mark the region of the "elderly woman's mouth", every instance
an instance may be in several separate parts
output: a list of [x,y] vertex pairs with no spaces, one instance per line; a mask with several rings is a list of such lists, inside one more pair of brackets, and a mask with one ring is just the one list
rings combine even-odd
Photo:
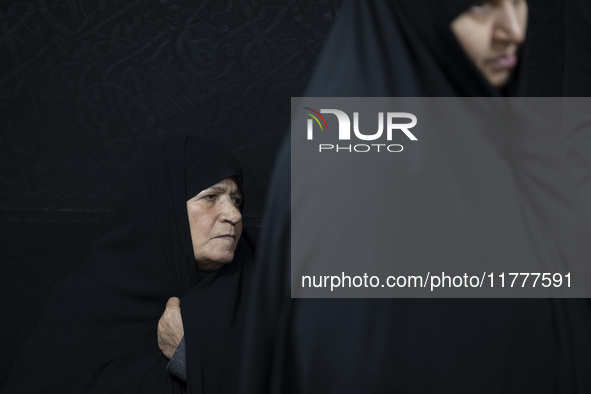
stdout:
[[236,241],[235,240],[235,236],[234,236],[230,234],[224,234],[226,235],[221,235],[214,238],[226,240],[232,242]]

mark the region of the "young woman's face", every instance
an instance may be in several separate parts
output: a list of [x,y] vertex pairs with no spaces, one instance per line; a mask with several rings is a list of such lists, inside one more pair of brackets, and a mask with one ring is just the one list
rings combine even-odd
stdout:
[[215,270],[232,261],[234,257],[234,253],[242,232],[242,216],[240,210],[240,206],[242,202],[242,195],[234,179],[228,178],[202,191],[187,202],[187,209],[194,254],[198,269],[206,271]]
[[471,7],[452,21],[451,27],[454,34],[468,56],[489,82],[496,87],[501,87],[506,84],[517,64],[517,51],[525,38],[528,14],[528,8],[526,0],[485,0]]

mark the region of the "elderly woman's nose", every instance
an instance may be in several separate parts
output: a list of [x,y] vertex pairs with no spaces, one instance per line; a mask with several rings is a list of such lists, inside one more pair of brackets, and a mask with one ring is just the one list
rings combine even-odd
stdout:
[[223,220],[228,221],[234,224],[240,222],[242,218],[241,212],[238,208],[234,203],[232,198],[225,198],[222,202],[221,213],[220,211],[220,216]]
[[516,5],[509,1],[504,1],[498,11],[496,24],[495,35],[497,39],[513,42],[520,45],[525,39],[525,28],[520,21],[519,13]]

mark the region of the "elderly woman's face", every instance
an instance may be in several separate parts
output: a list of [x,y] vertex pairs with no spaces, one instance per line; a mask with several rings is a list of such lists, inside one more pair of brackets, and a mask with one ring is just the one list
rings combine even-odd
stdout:
[[479,70],[494,87],[501,87],[505,85],[511,76],[513,71],[517,64],[517,51],[525,38],[528,14],[528,8],[526,0],[485,0],[476,2],[476,4],[456,18],[451,25],[452,31],[467,54]]
[[242,195],[235,181],[231,178],[228,178],[202,191],[194,197],[187,201],[187,209],[194,254],[198,269],[208,271],[215,270],[232,261],[234,257],[234,253],[242,232],[242,216],[239,208],[242,202]]

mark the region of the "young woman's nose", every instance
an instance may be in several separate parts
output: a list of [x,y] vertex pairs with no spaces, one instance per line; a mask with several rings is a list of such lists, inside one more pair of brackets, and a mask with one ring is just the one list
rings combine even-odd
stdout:
[[513,1],[505,0],[497,11],[495,25],[494,38],[500,41],[504,41],[517,44],[518,45],[524,41],[525,37],[525,27],[520,20],[519,10],[518,9],[519,5],[515,5]]

